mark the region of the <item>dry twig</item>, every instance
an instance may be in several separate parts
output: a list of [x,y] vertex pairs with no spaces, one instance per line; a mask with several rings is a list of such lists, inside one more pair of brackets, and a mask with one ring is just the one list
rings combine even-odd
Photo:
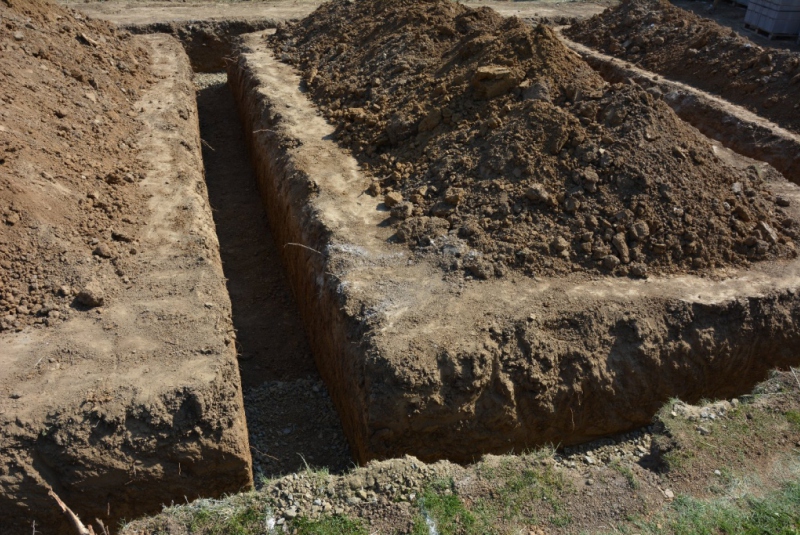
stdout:
[[799,388],[800,388],[800,380],[795,372],[795,370],[790,365],[789,369],[792,374],[794,377],[797,383]]
[[75,530],[80,535],[95,535],[95,533],[91,526],[87,528],[81,521],[77,515],[65,504],[55,492],[51,489],[48,493],[57,503],[63,512],[68,518]]

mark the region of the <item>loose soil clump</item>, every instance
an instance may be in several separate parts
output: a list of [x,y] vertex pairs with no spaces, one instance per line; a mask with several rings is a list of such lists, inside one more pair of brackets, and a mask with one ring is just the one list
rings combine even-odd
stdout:
[[[125,277],[125,258],[137,253],[135,236],[144,205],[142,195],[132,186],[145,175],[136,163],[134,146],[141,126],[132,116],[131,104],[148,84],[149,55],[145,49],[128,41],[129,34],[117,31],[108,23],[89,20],[75,12],[41,1],[5,0],[0,9],[0,199],[0,331],[18,331],[29,325],[40,327],[62,322],[71,312],[71,305],[88,308],[104,304],[102,277]],[[72,190],[84,193],[79,199],[63,193]]]
[[421,254],[436,255],[444,268],[482,278],[501,276],[510,269],[530,274],[556,275],[577,271],[645,276],[649,273],[709,272],[714,268],[747,265],[749,261],[795,256],[793,224],[763,187],[762,170],[738,171],[717,159],[706,139],[682,121],[658,97],[635,85],[609,84],[560,43],[545,26],[532,27],[515,18],[506,19],[487,8],[473,9],[444,0],[422,0],[349,2],[344,0],[325,4],[301,22],[282,25],[270,40],[282,60],[298,66],[311,96],[337,128],[338,141],[351,149],[374,180],[368,192],[383,199],[397,231],[395,237]]
[[565,31],[570,38],[609,54],[625,59],[668,77],[692,85],[747,108],[794,132],[800,131],[800,54],[788,51],[761,47],[728,28],[672,5],[666,0],[625,0],[619,5],[589,19],[577,23]]

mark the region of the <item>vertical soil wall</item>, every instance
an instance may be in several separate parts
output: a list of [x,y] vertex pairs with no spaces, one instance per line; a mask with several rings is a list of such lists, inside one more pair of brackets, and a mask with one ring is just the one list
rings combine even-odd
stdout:
[[[800,362],[800,261],[766,262],[712,279],[687,275],[634,280],[616,277],[587,278],[574,275],[534,280],[518,278],[460,282],[444,278],[440,269],[412,256],[400,245],[390,244],[386,213],[365,191],[368,181],[359,174],[355,161],[331,140],[332,126],[326,123],[300,89],[299,78],[289,66],[276,60],[259,34],[246,35],[239,59],[227,69],[246,131],[268,215],[302,313],[319,368],[340,411],[345,430],[358,461],[412,454],[426,461],[443,458],[468,462],[483,454],[515,451],[548,443],[570,445],[646,424],[669,397],[691,400],[731,396],[747,391],[773,368]],[[777,179],[772,188],[796,202],[800,189]]]

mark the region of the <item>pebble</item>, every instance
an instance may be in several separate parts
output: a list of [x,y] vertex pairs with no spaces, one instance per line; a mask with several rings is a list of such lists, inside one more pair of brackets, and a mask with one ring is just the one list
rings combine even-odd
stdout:
[[99,256],[103,258],[111,258],[113,255],[111,250],[108,245],[104,243],[100,243],[93,251],[93,255]]
[[78,293],[76,298],[79,303],[85,306],[92,308],[102,306],[105,300],[103,292],[97,283],[91,283]]

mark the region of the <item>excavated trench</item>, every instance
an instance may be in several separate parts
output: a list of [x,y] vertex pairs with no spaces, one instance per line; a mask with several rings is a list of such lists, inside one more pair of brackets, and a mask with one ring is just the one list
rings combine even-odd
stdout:
[[228,291],[232,304],[232,319],[237,335],[237,348],[256,484],[260,475],[271,477],[300,470],[307,464],[339,472],[351,465],[352,459],[339,419],[316,369],[308,341],[281,263],[279,245],[273,240],[259,193],[233,96],[224,74],[195,74],[195,80],[207,186],[220,246],[220,252]]
[[[279,206],[299,200],[296,191],[266,192],[263,182],[261,192],[247,147],[253,147],[253,133],[243,131],[240,112],[250,125],[261,124],[247,115],[246,106],[238,106],[224,73],[197,74],[195,78],[206,178],[229,295],[233,305],[233,321],[237,334],[237,347],[256,481],[260,473],[267,477],[302,469],[306,463],[339,472],[352,464],[354,457],[360,461],[403,453],[400,449],[431,459],[444,456],[451,439],[443,440],[443,446],[423,445],[403,438],[395,445],[375,444],[373,438],[390,434],[362,419],[372,410],[363,402],[367,395],[357,389],[372,378],[356,377],[352,372],[354,349],[343,346],[354,333],[351,325],[337,322],[332,311],[313,310],[336,304],[320,295],[327,290],[303,281],[319,270],[312,251],[298,264],[290,260],[291,274],[288,278],[280,258],[303,256],[298,250],[288,254],[283,248],[297,244],[311,246],[320,238],[310,226],[299,230],[305,237],[286,229],[299,223],[290,220],[304,209]],[[305,327],[311,326],[314,344],[310,344],[291,289],[292,283],[306,313]],[[333,403],[314,362],[314,350],[328,385],[335,390]],[[193,65],[217,65],[204,49],[202,60],[193,57]],[[504,448],[491,445],[466,446],[465,452],[469,449],[499,451]],[[269,227],[269,219],[286,244],[276,244]],[[264,154],[254,154],[255,161],[267,166]],[[460,450],[451,457],[461,461],[469,458]],[[239,91],[254,91],[237,80]],[[738,151],[753,155],[757,152],[737,146]],[[334,403],[346,422],[344,431]],[[271,148],[269,158],[284,151]],[[197,46],[186,46],[190,57]],[[344,433],[356,450],[352,454]],[[316,273],[319,286],[321,273]]]

